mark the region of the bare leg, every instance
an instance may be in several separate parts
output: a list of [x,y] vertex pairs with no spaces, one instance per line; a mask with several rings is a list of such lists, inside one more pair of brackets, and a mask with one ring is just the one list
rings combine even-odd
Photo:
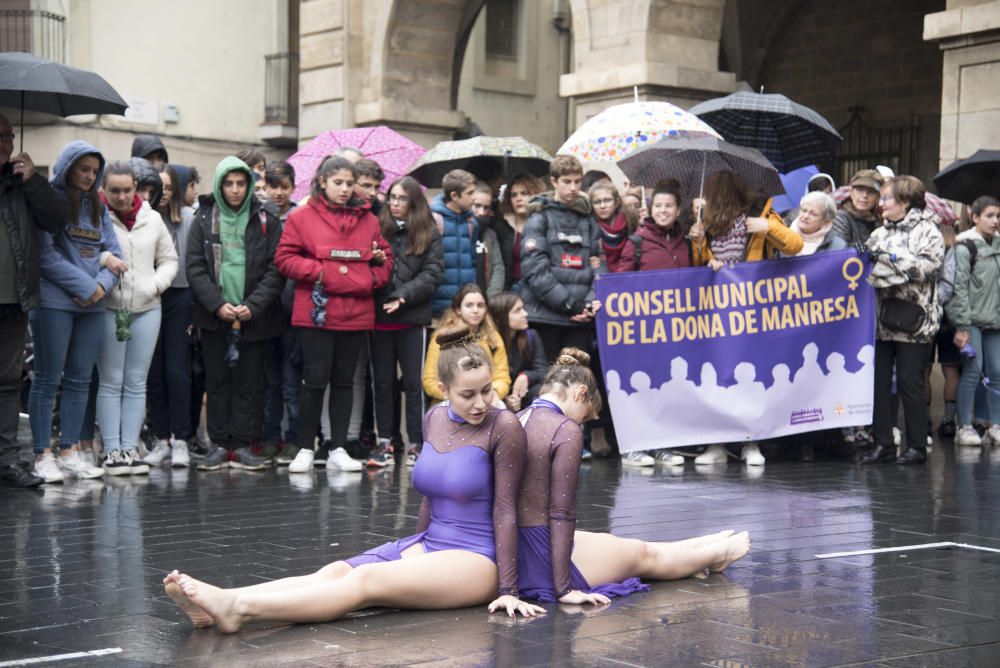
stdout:
[[681,579],[702,573],[707,569],[717,572],[746,555],[749,550],[749,535],[745,532],[729,536],[723,539],[691,545],[645,542],[640,540],[621,538],[605,533],[576,532],[572,561],[591,586],[621,581],[633,577],[642,577],[661,580]]
[[382,606],[418,609],[448,609],[487,603],[496,595],[497,566],[485,556],[462,550],[446,550],[384,563],[361,565],[342,577],[284,591],[245,591],[237,589],[221,589],[182,574],[179,582],[187,598],[213,618],[222,632],[236,632],[247,623],[262,620],[297,623],[330,621],[353,611],[372,606]]
[[693,547],[699,545],[706,544],[726,539],[734,534],[735,530],[729,529],[720,532],[683,540],[679,541],[663,542],[657,544],[667,545],[675,547]]

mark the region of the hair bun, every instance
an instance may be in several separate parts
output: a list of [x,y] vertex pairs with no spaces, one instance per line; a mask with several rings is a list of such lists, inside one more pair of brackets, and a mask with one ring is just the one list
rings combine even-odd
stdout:
[[442,351],[453,347],[466,345],[471,342],[475,341],[468,326],[464,325],[457,326],[439,330],[435,337],[435,339]]
[[562,349],[554,364],[562,366],[572,366],[574,365],[589,366],[591,358],[589,354],[575,347],[568,347]]

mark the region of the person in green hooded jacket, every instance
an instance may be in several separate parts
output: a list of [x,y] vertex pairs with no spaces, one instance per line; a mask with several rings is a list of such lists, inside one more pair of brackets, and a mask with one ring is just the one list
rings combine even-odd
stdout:
[[186,259],[186,272],[194,298],[193,319],[202,343],[207,401],[207,429],[213,446],[198,466],[198,470],[217,470],[226,466],[246,470],[264,470],[268,462],[250,452],[250,442],[258,436],[263,408],[264,364],[270,340],[282,333],[286,323],[278,301],[284,282],[274,263],[274,256],[281,234],[281,226],[277,218],[266,210],[252,194],[253,177],[250,168],[236,157],[228,156],[216,167],[213,194],[202,198],[190,231]]
[[983,441],[972,425],[976,392],[985,375],[990,381],[987,391],[990,419],[987,436],[993,444],[1000,443],[1000,398],[994,385],[1000,382],[1000,233],[1000,201],[990,196],[982,196],[971,204],[971,216],[974,226],[956,237],[954,294],[945,306],[948,317],[955,327],[954,343],[962,352],[962,370],[957,399],[959,429],[956,435],[956,445],[981,445]]

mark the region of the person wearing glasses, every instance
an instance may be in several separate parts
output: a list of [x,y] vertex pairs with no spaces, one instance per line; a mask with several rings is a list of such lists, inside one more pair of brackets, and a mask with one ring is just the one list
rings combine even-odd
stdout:
[[629,270],[620,266],[622,252],[630,235],[636,231],[639,221],[634,209],[624,205],[617,189],[610,180],[599,180],[591,186],[588,192],[594,219],[601,229],[601,244],[605,255],[608,268],[611,272]]
[[[344,448],[353,404],[352,384],[357,361],[369,331],[375,328],[375,292],[389,283],[393,268],[393,251],[381,234],[379,221],[371,212],[371,202],[355,194],[356,173],[354,164],[344,158],[332,155],[323,161],[314,177],[309,202],[292,212],[287,221],[275,257],[276,264],[282,275],[296,282],[291,324],[298,329],[303,357],[303,376],[299,410],[299,451],[289,466],[290,473],[308,472],[317,458],[325,459],[327,466],[344,470],[361,470],[360,463],[352,459]],[[327,383],[331,388],[330,440],[317,454],[314,450]]]
[[18,429],[21,393],[21,371],[28,320],[27,312],[39,306],[40,263],[36,229],[58,235],[65,226],[68,216],[67,200],[57,195],[55,188],[36,172],[30,156],[22,152],[14,154],[15,133],[9,120],[0,113],[0,484],[13,487],[32,487],[43,483],[45,479],[32,473],[31,465],[19,461]]

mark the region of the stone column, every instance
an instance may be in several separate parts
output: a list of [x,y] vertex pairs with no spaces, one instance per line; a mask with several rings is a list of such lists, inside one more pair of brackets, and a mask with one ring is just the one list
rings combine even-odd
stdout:
[[1000,148],[1000,24],[1000,1],[949,0],[946,11],[926,15],[924,23],[924,41],[937,41],[943,53],[943,81],[941,117],[940,166],[943,167],[958,159],[967,157],[980,148]]
[[575,103],[575,127],[611,104],[633,101],[635,85],[642,100],[666,100],[686,108],[702,100],[733,92],[736,87],[735,74],[718,71],[718,59],[725,0],[571,0],[574,46],[574,71],[560,78],[560,96],[572,98]]

